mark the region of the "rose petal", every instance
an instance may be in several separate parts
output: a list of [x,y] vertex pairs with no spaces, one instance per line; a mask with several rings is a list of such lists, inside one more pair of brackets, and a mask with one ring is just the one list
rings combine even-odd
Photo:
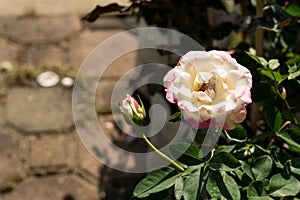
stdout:
[[236,97],[236,98],[240,98],[246,91],[249,87],[248,88],[249,83],[247,78],[244,75],[244,74],[238,71],[234,70],[230,71],[229,72],[227,75],[227,80],[228,90],[233,90]]

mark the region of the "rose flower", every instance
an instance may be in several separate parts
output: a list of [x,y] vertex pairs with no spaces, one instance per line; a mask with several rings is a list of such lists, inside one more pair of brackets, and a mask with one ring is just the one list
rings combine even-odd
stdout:
[[199,129],[208,128],[213,125],[223,130],[229,130],[233,129],[246,118],[246,105],[252,102],[251,97],[252,77],[250,71],[246,68],[237,63],[235,59],[231,57],[228,52],[220,51],[191,51],[181,57],[176,67],[169,71],[164,78],[164,85],[166,88],[166,98],[172,103],[176,103],[181,110],[185,120],[195,128]]

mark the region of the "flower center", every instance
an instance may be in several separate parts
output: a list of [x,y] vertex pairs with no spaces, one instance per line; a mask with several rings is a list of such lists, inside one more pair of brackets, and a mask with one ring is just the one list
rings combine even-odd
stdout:
[[196,86],[196,90],[197,92],[202,91],[203,92],[207,90],[208,89],[208,85],[205,83],[199,84],[201,83],[197,83]]

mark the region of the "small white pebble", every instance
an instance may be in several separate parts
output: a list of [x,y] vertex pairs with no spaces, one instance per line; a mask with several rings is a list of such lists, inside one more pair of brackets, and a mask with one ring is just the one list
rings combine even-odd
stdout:
[[59,81],[59,77],[55,72],[51,71],[48,71],[44,72],[38,75],[36,78],[37,83],[43,87],[51,87],[56,85]]
[[109,121],[107,121],[104,123],[105,127],[106,128],[110,130],[112,130],[114,128],[114,124],[111,122]]
[[68,77],[64,77],[63,79],[62,77],[61,84],[66,87],[70,87],[73,86],[74,80],[72,78]]

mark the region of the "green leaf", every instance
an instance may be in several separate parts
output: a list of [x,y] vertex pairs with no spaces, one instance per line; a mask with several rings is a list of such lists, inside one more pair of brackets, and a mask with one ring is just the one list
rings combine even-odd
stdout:
[[283,79],[282,75],[278,72],[276,71],[261,70],[261,73],[271,79],[275,81],[279,81]]
[[283,122],[281,113],[280,112],[278,108],[274,106],[269,105],[265,105],[263,109],[264,116],[267,123],[270,129],[271,128],[274,132],[278,132],[279,131],[281,127]]
[[270,156],[266,155],[264,155],[255,159],[253,163],[252,171],[256,180],[260,180],[262,181],[270,174],[272,167],[273,162]]
[[239,167],[241,166],[241,164],[238,159],[235,158],[232,154],[225,152],[221,152],[217,154],[210,160],[209,167],[214,170],[227,171],[233,171]]
[[279,67],[280,66],[280,62],[279,64],[278,59],[271,59],[270,61],[269,59],[268,65],[269,63],[269,67],[272,71],[273,70]]
[[247,176],[253,180],[254,178],[250,165],[243,161],[241,161],[242,165],[242,170]]
[[272,131],[268,131],[266,132],[261,133],[263,134],[256,135],[252,138],[251,143],[255,143],[260,141],[263,142],[264,142],[265,139],[269,137],[274,136],[274,132]]
[[179,161],[187,165],[195,165],[200,164],[202,160],[200,156],[201,156],[201,153],[198,147],[197,147],[192,144],[184,142],[178,142],[169,146],[169,149],[174,158],[175,158]]
[[201,165],[194,165],[188,166],[185,170],[181,175],[183,177],[187,176],[198,170],[200,168],[204,166],[204,163],[199,164]]
[[299,150],[300,150],[300,131],[296,129],[292,128],[288,128],[290,129],[285,129],[284,131],[280,132],[280,133],[279,137],[283,139],[286,143],[295,148]]
[[297,17],[299,17],[300,15],[300,7],[297,3],[297,1],[293,1],[295,2],[293,3],[286,8],[285,11],[292,16]]
[[176,169],[175,171],[174,169],[169,167],[165,167],[165,168],[151,172],[143,179],[136,185],[133,195],[138,198],[141,194],[142,195],[157,185],[169,176],[170,176],[175,173],[176,173]]
[[[300,63],[299,65],[300,61],[298,59],[296,62],[295,60],[295,63],[292,63],[289,65],[288,66],[289,70],[288,68],[289,75],[288,76],[288,80],[295,79],[300,75]],[[299,80],[297,80],[298,82],[299,84]],[[294,64],[297,63],[299,64],[297,65],[298,64]]]
[[266,196],[267,194],[265,188],[264,190],[264,185],[262,181],[254,181],[256,182],[252,182],[249,186],[247,192],[247,197],[256,196]]
[[176,122],[177,121],[181,119],[182,112],[180,111],[177,112],[171,116],[169,117],[168,121]]
[[270,187],[270,195],[274,197],[278,197],[293,196],[300,192],[300,184],[298,180],[292,176],[286,177],[285,177],[281,174],[277,174],[271,177],[269,185]]
[[227,136],[228,139],[234,141],[239,142],[243,142],[247,140],[247,136],[246,131],[241,125],[238,125],[235,129],[227,131],[224,131],[226,136]]
[[183,178],[182,177],[178,177],[175,182],[174,191],[175,196],[176,200],[181,200],[182,195],[183,197],[184,182]]
[[281,149],[277,147],[273,147],[271,150],[270,155],[273,161],[273,162],[277,168],[281,169],[285,169],[284,168],[283,162],[285,162],[286,158],[283,157],[285,157],[284,153],[283,155]]
[[257,56],[257,57],[261,64],[265,67],[269,64],[268,63],[265,58]]
[[260,65],[260,66],[264,66],[267,65],[267,61],[263,58],[258,56],[256,56],[247,52],[245,53]]
[[221,152],[225,152],[229,153],[237,146],[235,145],[220,145],[222,146],[218,146],[215,152],[216,154]]
[[200,197],[201,192],[206,181],[208,174],[209,171],[205,165],[202,166],[202,167],[195,171],[193,173],[186,177],[184,184],[183,195],[186,200],[198,200]]
[[272,93],[272,90],[270,84],[264,82],[263,84],[261,81],[261,76],[258,70],[259,69],[263,67],[261,63],[257,57],[249,53],[245,52],[241,52],[237,53],[237,52],[233,54],[233,55],[237,62],[244,66],[246,66],[250,71],[252,75],[253,85],[252,89],[251,90],[252,96],[252,100],[255,102],[259,102],[266,99],[271,97]]
[[[151,200],[164,199],[168,199],[166,198],[170,195],[169,194],[168,190],[163,190],[163,191],[156,193],[151,194],[147,197],[143,198],[143,200]],[[135,197],[134,199],[136,199]]]
[[288,76],[288,80],[295,79],[300,75],[300,71],[296,71],[294,72],[289,74]]
[[272,200],[274,199],[268,196],[251,196],[247,199],[250,200]]
[[300,175],[300,158],[295,158],[291,160],[287,160],[285,163],[285,165],[289,172],[291,172],[295,174]]
[[167,189],[174,185],[175,183],[175,182],[180,175],[181,174],[177,174],[177,175],[171,177],[167,179],[155,186],[149,190],[148,190],[145,192],[137,196],[139,198],[144,198],[150,195],[151,194],[157,193]]
[[218,184],[218,182],[220,186],[221,185],[219,181],[222,181],[221,176],[220,177],[219,172],[216,172],[209,176],[206,186],[206,189],[210,196],[215,199],[220,199],[222,195],[219,188]]
[[210,196],[217,199],[223,198],[231,200],[240,199],[240,193],[239,188],[237,184],[234,179],[225,172],[216,172],[209,176],[209,177],[208,181],[206,185],[206,189]]

